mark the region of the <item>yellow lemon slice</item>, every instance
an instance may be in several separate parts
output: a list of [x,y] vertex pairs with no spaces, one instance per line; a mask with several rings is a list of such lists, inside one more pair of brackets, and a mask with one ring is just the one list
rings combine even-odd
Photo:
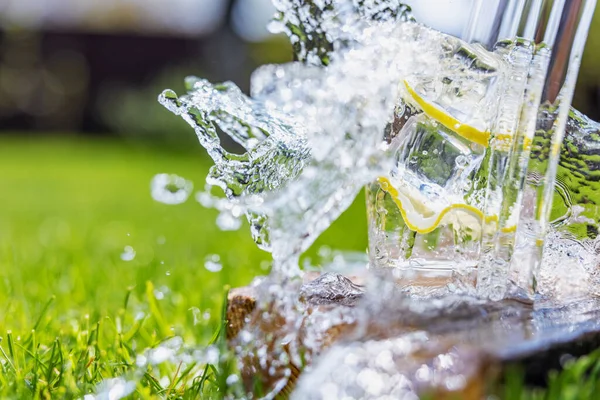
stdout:
[[421,234],[425,234],[431,232],[441,225],[456,222],[457,217],[474,229],[480,229],[481,223],[483,216],[482,212],[476,208],[470,205],[457,203],[446,206],[437,205],[429,200],[415,189],[413,189],[408,186],[401,186],[400,190],[392,185],[388,178],[380,177],[378,181],[383,190],[390,194],[391,197],[398,207],[405,222],[409,229]]
[[[447,205],[441,205],[433,203],[415,189],[400,184],[398,188],[392,185],[389,179],[381,176],[378,181],[382,189],[389,194],[398,207],[404,221],[409,229],[420,234],[427,234],[442,226],[453,224],[456,229],[467,230],[471,232],[471,236],[477,238],[481,237],[482,229],[497,229],[498,216],[494,215],[485,217],[485,227],[481,227],[484,220],[484,215],[478,208],[462,203],[454,203]],[[516,231],[516,224],[502,229],[502,232],[512,232]]]
[[490,132],[481,130],[467,124],[463,123],[451,115],[442,108],[425,99],[414,90],[406,80],[404,80],[404,84],[408,93],[412,99],[423,111],[426,115],[435,120],[462,137],[472,142],[477,143],[487,148],[490,138]]

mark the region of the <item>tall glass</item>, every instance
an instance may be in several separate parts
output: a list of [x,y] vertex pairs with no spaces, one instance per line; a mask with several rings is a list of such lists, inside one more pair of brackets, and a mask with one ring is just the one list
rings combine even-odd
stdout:
[[[518,288],[528,296],[535,289],[533,273],[541,257],[541,248],[549,216],[557,157],[574,84],[595,1],[497,0],[475,0],[468,3],[469,18],[459,38],[449,41],[450,47],[440,60],[443,74],[435,76],[422,76],[417,72],[400,85],[403,93],[387,139],[400,140],[396,168],[366,188],[369,225],[369,250],[372,265],[377,268],[392,268],[400,283],[412,288],[433,289],[449,285],[478,290],[480,294],[496,299],[504,298],[508,288]],[[542,133],[538,121],[550,112],[554,116],[551,131]],[[538,178],[535,194],[522,189],[532,185],[524,177],[531,176],[533,167]],[[539,153],[537,146],[548,154],[547,161],[540,163],[530,155]],[[519,221],[529,230],[524,233]]]
[[520,170],[519,178],[522,185],[521,195],[518,202],[520,212],[518,228],[516,232],[514,251],[511,261],[509,275],[509,288],[515,288],[531,298],[537,291],[536,277],[541,265],[545,238],[548,231],[554,195],[556,174],[567,121],[581,59],[590,24],[596,4],[596,0],[554,0],[554,6],[548,13],[550,17],[544,40],[552,50],[548,58],[547,72],[542,86],[540,103],[534,132],[530,141],[528,162],[519,166]]

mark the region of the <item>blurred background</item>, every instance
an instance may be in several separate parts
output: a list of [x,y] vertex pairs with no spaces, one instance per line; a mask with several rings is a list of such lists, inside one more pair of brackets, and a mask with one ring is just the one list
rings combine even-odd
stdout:
[[0,133],[57,134],[100,135],[159,140],[175,144],[193,139],[190,131],[183,133],[179,121],[157,104],[156,95],[166,87],[181,90],[183,77],[192,74],[214,80],[232,80],[246,90],[250,74],[259,64],[290,61],[291,54],[287,39],[268,34],[266,26],[274,12],[270,0],[43,0],[0,0]]
[[[287,38],[269,34],[266,26],[274,12],[271,0],[15,0],[0,0],[0,133],[96,135],[157,140],[175,145],[193,142],[193,137],[185,127],[157,104],[156,95],[166,87],[181,90],[183,77],[194,74],[214,81],[232,80],[246,91],[250,74],[260,64],[285,62],[291,60],[291,50]],[[600,18],[597,14],[592,27],[582,65],[574,106],[594,119],[600,119],[600,70],[597,66],[600,59]],[[441,1],[446,7],[423,10],[416,4],[416,13],[427,15],[435,26],[450,26],[462,23],[460,1]]]

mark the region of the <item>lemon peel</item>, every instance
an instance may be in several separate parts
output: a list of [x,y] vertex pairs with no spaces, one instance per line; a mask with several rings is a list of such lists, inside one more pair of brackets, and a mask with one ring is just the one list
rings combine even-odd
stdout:
[[[499,134],[491,137],[491,142],[493,145],[494,149],[505,151],[509,151],[511,143],[513,139],[513,134]],[[523,139],[522,150],[527,151],[531,150],[532,142],[533,142],[531,138],[525,136]]]
[[[456,212],[465,212],[471,215],[476,222],[471,221],[467,222],[467,218],[454,215],[456,217],[454,222],[470,227],[474,231],[481,231],[481,221],[485,221],[486,225],[493,223],[498,223],[498,216],[494,215],[486,216],[477,208],[467,204],[460,203],[456,203],[444,208],[437,212],[428,208],[423,204],[415,203],[408,194],[403,193],[393,186],[388,178],[384,177],[379,177],[377,181],[382,189],[389,194],[394,202],[397,206],[407,227],[411,230],[421,234],[426,234],[432,232],[441,225],[452,221],[452,214],[456,214]],[[516,225],[512,225],[501,229],[503,233],[516,232]]]
[[404,84],[409,94],[417,105],[422,109],[425,114],[435,120],[462,137],[472,142],[488,147],[490,136],[490,132],[481,130],[469,125],[463,123],[438,106],[435,105],[425,99],[414,90],[406,80],[404,80]]

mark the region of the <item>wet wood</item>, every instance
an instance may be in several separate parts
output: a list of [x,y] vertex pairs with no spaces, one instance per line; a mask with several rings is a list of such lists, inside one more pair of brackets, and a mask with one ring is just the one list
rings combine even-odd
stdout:
[[[510,301],[495,303],[474,304],[452,303],[449,307],[428,313],[412,313],[394,306],[396,300],[390,299],[389,306],[368,317],[368,321],[358,330],[354,323],[344,322],[335,315],[352,308],[360,298],[360,285],[352,287],[342,281],[330,280],[325,284],[340,285],[351,290],[328,291],[321,293],[322,285],[311,285],[309,281],[299,288],[299,297],[308,305],[302,317],[308,320],[318,314],[324,316],[331,315],[334,323],[322,332],[310,332],[312,348],[308,351],[315,356],[339,341],[346,343],[383,340],[402,336],[417,331],[426,333],[428,337],[428,347],[410,354],[410,362],[430,360],[441,351],[451,348],[459,352],[460,357],[468,358],[468,364],[477,366],[474,372],[467,375],[467,382],[458,392],[437,388],[423,388],[421,392],[433,394],[435,398],[450,398],[454,396],[466,399],[478,399],[484,396],[487,382],[513,365],[523,365],[528,383],[542,384],[549,370],[560,368],[561,357],[566,354],[577,356],[584,354],[600,346],[600,299],[590,298],[560,307],[534,309],[533,305]],[[256,294],[252,288],[237,288],[230,292],[227,313],[228,322],[227,336],[232,344],[243,325],[261,326],[258,330],[276,341],[285,335],[285,323],[274,318],[265,323],[264,312],[256,312]],[[284,398],[292,391],[302,367],[292,360],[292,376],[281,392]],[[249,383],[257,374],[256,360],[247,359],[249,369],[245,372]],[[298,343],[290,343],[289,346],[301,346],[307,333],[302,331],[306,325],[317,325],[302,322],[299,326]],[[360,283],[360,278],[354,277],[354,283]],[[263,383],[268,386],[274,383],[267,380]]]

